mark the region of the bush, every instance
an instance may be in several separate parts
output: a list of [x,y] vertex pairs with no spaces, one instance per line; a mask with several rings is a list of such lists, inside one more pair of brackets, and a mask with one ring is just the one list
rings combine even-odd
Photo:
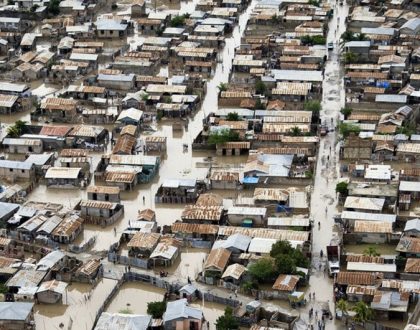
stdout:
[[310,36],[306,35],[306,36],[301,37],[301,41],[303,45],[325,45],[326,43],[326,38],[320,35],[314,36]]
[[265,95],[266,91],[267,91],[267,87],[266,87],[265,83],[264,83],[261,81],[257,81],[255,84],[255,90],[257,94],[260,94]]
[[251,264],[248,268],[248,272],[256,281],[261,282],[267,282],[273,280],[276,276],[276,271],[275,267],[274,260],[270,258],[261,258],[256,261],[256,262]]
[[352,112],[352,108],[346,107],[342,108],[340,111],[344,116],[345,120],[346,119],[350,116]]
[[339,127],[340,134],[342,134],[345,138],[352,134],[352,133],[357,135],[359,134],[361,130],[360,127],[352,124],[345,123],[341,123]]
[[228,142],[234,142],[239,140],[239,133],[232,131],[228,129],[224,129],[214,132],[210,133],[209,137],[208,138],[208,144],[213,145],[220,144]]
[[308,111],[313,111],[311,112],[319,113],[321,110],[321,105],[320,101],[316,100],[311,100],[313,101],[306,101],[304,105],[304,109]]
[[60,12],[59,3],[60,5],[60,0],[50,0],[50,1],[47,7],[48,12],[54,15],[58,15]]
[[172,19],[170,23],[171,27],[176,27],[183,26],[185,23],[186,16],[184,15],[178,15],[173,18]]
[[147,314],[151,315],[153,318],[157,319],[162,318],[163,315],[166,309],[166,301],[158,301],[156,302],[149,302],[147,305]]
[[226,307],[225,310],[224,315],[220,316],[216,321],[216,329],[219,330],[234,330],[239,329],[239,323],[237,320],[233,315],[233,309],[230,307]]
[[339,182],[338,184],[337,182],[336,188],[336,192],[340,193],[341,194],[346,196],[347,194],[348,196],[348,183],[346,182]]
[[229,112],[226,119],[228,121],[238,121],[240,120],[239,116],[237,112]]

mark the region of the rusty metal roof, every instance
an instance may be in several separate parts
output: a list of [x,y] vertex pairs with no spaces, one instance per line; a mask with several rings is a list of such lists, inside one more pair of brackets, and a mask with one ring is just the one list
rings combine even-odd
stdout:
[[109,194],[118,194],[120,193],[120,189],[118,187],[106,186],[100,186],[94,185],[96,186],[90,186],[87,188],[87,192],[90,193]]
[[52,234],[54,236],[71,236],[75,231],[81,227],[84,221],[84,220],[77,215],[69,215],[64,218],[53,231]]
[[374,285],[377,283],[377,279],[379,278],[383,278],[383,274],[381,273],[356,272],[344,272],[342,271],[338,273],[337,279],[337,283],[341,285]]
[[272,288],[275,290],[281,291],[285,291],[289,292],[294,290],[299,280],[299,276],[293,275],[286,275],[282,274],[280,275],[279,275],[274,284]]
[[80,202],[80,206],[83,207],[89,208],[108,209],[114,209],[116,208],[118,204],[116,203],[109,202],[105,201],[87,200],[83,200]]
[[133,136],[136,136],[137,128],[135,125],[126,125],[121,129],[120,136],[122,136],[126,134]]
[[382,257],[369,256],[361,255],[347,255],[346,260],[348,262],[355,262],[374,263],[378,263],[383,264],[384,262],[384,258]]
[[210,180],[218,181],[233,182],[239,182],[239,173],[230,171],[216,170],[211,173]]
[[397,246],[396,251],[401,252],[420,253],[420,238],[410,237],[402,237],[399,242]]
[[354,230],[355,232],[364,233],[392,233],[393,231],[392,227],[392,223],[388,222],[374,221],[367,221],[357,220],[359,221],[355,221]]
[[41,135],[54,136],[64,137],[68,135],[68,134],[72,129],[71,127],[65,126],[43,126],[39,134]]
[[144,249],[150,250],[156,247],[160,239],[161,235],[157,233],[149,233],[137,232],[128,243],[127,247],[131,248]]
[[138,220],[152,221],[156,218],[155,217],[156,214],[154,210],[147,208],[148,209],[144,209],[138,212]]
[[416,258],[408,258],[406,262],[405,269],[404,271],[408,273],[420,273],[420,259]]
[[134,147],[135,147],[137,140],[136,138],[130,135],[126,134],[125,135],[121,135],[118,139],[112,151],[113,154],[123,153],[124,154],[131,154]]
[[60,157],[87,157],[88,155],[88,153],[86,149],[62,149],[60,153]]
[[66,111],[76,110],[76,107],[78,102],[76,100],[70,99],[52,97],[48,97],[50,98],[43,99],[41,103],[41,108],[49,110]]
[[216,249],[212,249],[206,260],[204,265],[204,269],[208,270],[209,269],[213,269],[217,270],[222,271],[225,269],[230,258],[231,253],[232,252],[228,250],[223,248],[220,248]]
[[274,201],[287,201],[289,197],[289,193],[287,190],[278,188],[255,188],[254,193],[254,198],[255,200]]
[[93,274],[97,271],[101,264],[100,259],[90,259],[79,268],[76,272],[77,273],[89,276]]
[[126,171],[128,172],[116,171],[118,172],[106,172],[105,177],[105,181],[108,182],[113,183],[111,182],[118,183],[131,183],[134,181],[136,174],[133,172]]
[[347,288],[346,293],[349,294],[364,295],[373,296],[376,290],[376,288],[375,286],[371,286],[353,285],[349,285]]
[[231,277],[237,280],[239,280],[242,275],[247,271],[247,268],[244,266],[240,264],[236,263],[228,266],[225,271],[221,277],[224,278]]
[[216,235],[218,232],[219,227],[217,225],[205,224],[194,224],[178,222],[176,222],[171,225],[171,228],[172,232],[176,233],[199,234],[209,234]]
[[182,213],[181,218],[184,220],[202,220],[213,221],[217,222],[220,221],[223,213],[223,206],[208,206],[190,205],[186,205]]
[[282,230],[262,228],[250,228],[242,227],[224,226],[220,226],[218,232],[219,236],[230,236],[237,233],[254,238],[254,237],[263,238],[267,238],[279,240],[302,241],[307,241],[309,238],[309,232],[304,231]]

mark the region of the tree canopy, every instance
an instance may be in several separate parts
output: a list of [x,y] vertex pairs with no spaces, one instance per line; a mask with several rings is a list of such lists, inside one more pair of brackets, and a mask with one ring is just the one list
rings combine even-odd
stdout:
[[376,247],[372,246],[367,247],[363,252],[363,255],[368,256],[375,257],[380,256],[380,254],[377,250]]
[[163,315],[166,310],[166,301],[157,301],[155,302],[151,302],[147,303],[147,314],[151,315],[153,318],[157,319],[162,318]]
[[21,135],[22,135],[24,129],[27,124],[26,122],[21,120],[17,120],[14,125],[8,127],[7,132],[8,136],[14,138],[18,137]]
[[316,112],[317,113],[321,111],[321,105],[320,101],[316,100],[312,100],[310,101],[306,101],[304,105],[304,109],[308,111]]
[[340,110],[340,111],[344,116],[345,120],[346,119],[350,116],[352,112],[352,108],[348,107],[345,107]]
[[264,95],[266,93],[267,89],[266,84],[259,80],[255,83],[255,90],[257,94],[261,94]]
[[348,193],[348,183],[346,182],[339,182],[338,184],[337,182],[336,188],[336,192],[337,192],[343,195],[347,195]]
[[353,307],[353,311],[357,314],[354,316],[354,320],[357,322],[363,323],[369,320],[373,319],[374,314],[372,309],[364,302],[360,301]]
[[312,36],[307,35],[300,38],[303,45],[325,45],[326,43],[326,38],[320,35]]
[[237,112],[229,112],[227,115],[227,116],[226,120],[229,121],[238,121],[240,120],[239,116]]
[[239,323],[237,320],[233,315],[233,309],[229,306],[225,308],[225,311],[223,315],[218,317],[216,321],[216,329],[219,330],[234,330],[239,329]]
[[276,271],[274,261],[272,258],[262,258],[253,263],[248,267],[248,271],[251,276],[258,281],[265,282],[272,280],[276,277]]
[[229,129],[222,129],[224,130],[220,130],[210,133],[210,134],[208,138],[208,144],[213,145],[220,144],[228,142],[234,142],[239,140],[239,133],[233,131]]
[[341,123],[339,126],[340,135],[341,133],[345,138],[349,136],[352,132],[353,133],[357,135],[361,132],[360,127],[352,124],[345,123]]

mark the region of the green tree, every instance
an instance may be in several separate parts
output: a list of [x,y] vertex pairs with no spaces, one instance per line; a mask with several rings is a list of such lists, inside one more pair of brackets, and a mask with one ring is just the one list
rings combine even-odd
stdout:
[[217,87],[220,93],[221,92],[227,91],[228,87],[228,84],[226,83],[220,83]]
[[185,16],[183,15],[178,15],[171,19],[170,26],[172,27],[176,27],[183,26],[185,23]]
[[343,60],[345,63],[346,64],[350,64],[357,63],[359,59],[359,55],[351,52],[345,52],[343,56]]
[[239,116],[237,112],[229,112],[227,115],[227,116],[226,120],[229,121],[238,121],[240,120]]
[[318,7],[320,6],[320,2],[316,0],[309,0],[308,4],[311,5]]
[[312,100],[310,101],[306,101],[304,104],[304,109],[308,111],[311,111],[315,113],[319,113],[321,110],[321,105],[320,101],[316,100]]
[[349,136],[352,133],[357,135],[361,132],[360,127],[352,124],[345,123],[341,123],[339,126],[340,135],[341,133],[345,138]]
[[354,317],[354,320],[363,324],[367,321],[373,319],[374,315],[373,311],[367,304],[362,301],[360,301],[353,307],[353,311],[356,313]]
[[353,41],[355,39],[354,35],[355,34],[351,31],[348,30],[343,33],[342,34],[340,38],[343,44],[344,43],[349,42],[349,41]]
[[302,132],[300,128],[296,126],[292,127],[290,130],[290,134],[293,136],[301,136],[302,134]]
[[60,9],[59,4],[60,4],[60,0],[50,0],[50,1],[47,7],[48,12],[53,15],[58,15],[60,13]]
[[326,38],[320,35],[312,36],[307,35],[300,38],[303,45],[325,45],[326,42]]
[[155,302],[151,302],[147,303],[147,314],[151,315],[153,318],[158,319],[162,318],[163,315],[166,309],[166,301],[157,301]]
[[276,268],[278,274],[295,274],[296,272],[296,264],[295,259],[291,256],[286,254],[282,254],[277,256],[276,256],[275,260]]
[[340,299],[336,304],[336,308],[340,310],[343,314],[344,315],[346,315],[348,311],[348,305],[347,301],[343,300],[345,299]]
[[368,256],[375,257],[380,256],[380,255],[375,247],[371,246],[370,246],[363,251],[363,255]]
[[266,91],[267,91],[267,87],[266,87],[265,83],[262,83],[264,82],[258,80],[255,84],[255,90],[257,94],[260,94],[265,95]]
[[8,127],[7,132],[7,134],[11,137],[19,137],[23,132],[27,123],[27,122],[21,120],[17,120],[14,125]]
[[223,315],[218,317],[216,321],[216,329],[219,330],[234,330],[239,329],[239,323],[233,314],[233,310],[230,306],[226,307]]
[[348,195],[348,183],[346,182],[339,182],[338,184],[337,182],[336,188],[336,192],[340,193],[342,195]]
[[340,110],[340,111],[344,116],[345,120],[346,119],[350,116],[352,112],[352,108],[348,107],[345,107]]
[[118,9],[118,5],[115,3],[114,2],[111,6],[112,11],[113,10],[117,10]]
[[220,144],[228,142],[234,142],[239,140],[239,133],[232,131],[228,129],[225,129],[217,131],[210,133],[210,134],[207,141],[209,145],[213,145]]
[[270,258],[262,258],[260,259],[248,266],[248,272],[256,281],[261,282],[266,282],[271,280],[276,277],[276,272],[274,262],[274,260]]
[[260,98],[256,98],[255,107],[256,110],[260,110],[261,108],[261,110],[265,109],[265,107],[263,103],[262,103]]
[[270,252],[270,256],[274,258],[279,255],[284,254],[291,254],[293,250],[293,248],[290,243],[289,241],[277,241],[272,247]]

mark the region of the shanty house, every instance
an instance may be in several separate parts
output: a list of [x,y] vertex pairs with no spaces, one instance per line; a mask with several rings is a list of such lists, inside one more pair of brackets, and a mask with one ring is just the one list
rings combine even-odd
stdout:
[[20,179],[29,180],[35,178],[35,167],[32,163],[15,161],[7,160],[0,160],[0,177],[7,177],[10,179]]
[[103,201],[87,200],[82,200],[80,203],[81,217],[85,219],[86,223],[104,226],[109,225],[116,222],[123,215],[124,211],[124,207],[122,204]]
[[220,278],[227,266],[231,255],[231,251],[223,248],[212,249],[205,262],[203,272],[205,277],[214,277],[216,276]]
[[420,220],[419,218],[415,218],[417,219],[407,220],[404,230],[403,229],[404,236],[412,237],[416,237],[420,238]]
[[89,186],[87,190],[87,196],[89,200],[99,201],[103,201],[115,203],[119,203],[120,201],[120,190],[118,187],[102,186]]
[[163,315],[163,320],[164,328],[168,330],[185,329],[201,329],[203,324],[204,320],[203,312],[197,308],[189,307],[188,304],[187,299],[182,299],[174,301],[167,303],[166,311]]
[[127,246],[129,250],[129,255],[138,258],[148,258],[152,254],[159,242],[160,238],[160,234],[154,233],[149,233],[137,232],[131,239],[128,243]]
[[31,328],[34,323],[33,310],[34,303],[28,302],[0,302],[0,328],[14,330],[25,330]]
[[237,172],[227,171],[215,170],[211,172],[210,180],[212,189],[220,189],[224,190],[228,189],[235,190],[240,186],[240,174]]
[[263,226],[266,222],[266,215],[267,209],[258,207],[230,207],[227,212],[228,220],[229,224],[236,226],[259,227]]
[[288,298],[289,294],[290,294],[295,291],[296,288],[299,280],[299,276],[294,275],[290,275],[280,274],[276,280],[272,288],[276,292],[278,297],[284,299]]
[[226,269],[221,277],[223,281],[231,283],[236,285],[240,285],[242,281],[242,279],[247,270],[247,268],[241,264],[235,263],[236,264],[229,265]]
[[179,248],[169,240],[170,241],[163,241],[157,244],[156,248],[154,250],[150,256],[150,260],[153,262],[153,266],[160,265],[158,266],[163,266],[167,267],[172,265],[177,258],[179,254]]
[[83,219],[78,216],[79,215],[73,214],[67,214],[64,218],[54,229],[51,234],[51,238],[55,241],[64,244],[68,244],[74,241],[77,237],[83,230]]
[[128,24],[124,22],[120,22],[113,20],[109,19],[105,19],[96,22],[96,32],[98,38],[118,38],[120,39],[126,37],[127,33]]
[[43,152],[43,145],[42,141],[37,139],[15,138],[5,138],[2,142],[6,152],[10,153],[25,154],[34,153],[39,154]]
[[47,171],[45,175],[45,179],[47,180],[47,186],[57,187],[64,188],[73,188],[82,186],[86,183],[83,177],[83,173],[81,168],[72,168],[54,167],[50,167]]
[[39,303],[54,304],[59,303],[63,303],[63,297],[65,294],[68,283],[55,280],[50,280],[52,281],[47,281],[42,283],[38,289],[36,293],[36,298]]

